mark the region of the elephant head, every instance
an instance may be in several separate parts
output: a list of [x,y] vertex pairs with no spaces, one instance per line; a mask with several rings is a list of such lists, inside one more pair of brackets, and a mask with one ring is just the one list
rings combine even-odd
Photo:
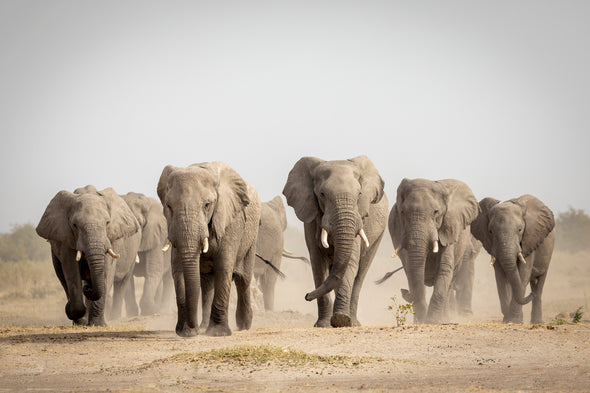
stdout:
[[306,300],[311,301],[326,294],[339,286],[346,270],[354,248],[356,236],[360,236],[367,247],[369,246],[363,226],[363,219],[368,216],[371,204],[378,203],[384,195],[384,183],[377,170],[369,158],[364,155],[348,160],[326,161],[313,157],[303,157],[294,166],[290,172],[283,192],[289,206],[293,207],[298,219],[308,224],[316,220],[319,226],[318,231],[321,235],[319,239],[315,239],[317,244],[325,248],[333,247],[334,254],[332,267],[326,280],[315,290],[306,295]]
[[[89,277],[81,277],[88,282],[82,290],[89,300],[97,300],[105,295],[105,254],[109,254],[114,258],[118,258],[118,254],[112,248],[112,243],[116,240],[131,236],[139,230],[139,225],[133,214],[126,204],[111,187],[98,192],[93,186],[78,189],[73,193],[66,191],[59,191],[48,205],[36,229],[38,235],[56,244],[60,247],[64,246],[72,250],[76,250],[76,261],[81,266],[80,271],[85,271],[84,267],[88,267]],[[85,311],[80,299],[68,299],[67,313],[69,318],[75,320],[81,317]],[[70,306],[71,301],[76,301],[76,307]]]
[[166,241],[167,235],[167,223],[163,213],[163,207],[157,200],[148,197],[140,193],[130,192],[122,196],[123,200],[125,201],[137,219],[140,226],[142,235],[139,252],[145,252],[157,248],[162,248]]
[[436,181],[421,179],[403,179],[398,187],[396,203],[391,210],[389,222],[389,229],[397,252],[403,249],[408,255],[407,261],[404,265],[410,288],[410,300],[414,302],[417,320],[424,320],[426,311],[425,294],[424,284],[433,285],[431,273],[425,276],[426,261],[430,253],[439,253],[439,246],[446,247],[457,242],[461,234],[477,216],[479,209],[478,203],[471,190],[466,184],[460,181],[451,179]]
[[504,272],[512,290],[512,298],[519,304],[527,304],[532,298],[532,294],[524,298],[524,288],[520,278],[519,271],[520,264],[526,263],[526,259],[545,239],[553,229],[555,225],[554,217],[552,211],[538,199],[530,195],[523,196],[501,203],[496,199],[488,197],[480,201],[481,212],[471,227],[472,234],[481,241],[485,249],[492,257],[492,261],[498,263]]
[[169,165],[164,168],[158,183],[157,192],[164,209],[164,214],[168,223],[168,235],[169,243],[174,249],[172,256],[172,266],[181,269],[183,276],[183,283],[178,283],[175,278],[175,284],[179,309],[179,320],[176,328],[177,334],[192,335],[197,327],[197,311],[200,288],[200,253],[212,255],[216,253],[229,225],[237,214],[244,214],[245,207],[250,203],[247,183],[227,164],[220,162],[212,162],[191,165],[187,167],[176,167]]

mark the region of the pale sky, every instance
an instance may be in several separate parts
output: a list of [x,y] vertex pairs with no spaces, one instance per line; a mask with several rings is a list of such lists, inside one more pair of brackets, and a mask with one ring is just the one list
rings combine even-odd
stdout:
[[[372,159],[384,179],[391,206],[402,178],[456,178],[466,182],[479,200],[490,195],[502,200],[529,193],[538,197],[557,213],[571,206],[590,211],[590,1],[212,1],[0,1],[0,174],[3,186],[0,196],[0,233],[22,222],[37,224],[48,202],[57,192],[91,184],[123,193],[134,191],[156,197],[156,184],[164,166],[216,160],[227,162],[258,189],[263,201],[280,195],[290,169],[300,157],[310,155],[326,159],[347,159],[364,153]],[[290,225],[299,223],[288,208]]]

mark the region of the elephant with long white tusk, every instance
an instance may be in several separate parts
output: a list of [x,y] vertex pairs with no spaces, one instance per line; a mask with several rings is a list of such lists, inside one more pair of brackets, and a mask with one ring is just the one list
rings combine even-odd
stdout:
[[[307,301],[317,300],[318,318],[314,326],[325,327],[360,326],[357,316],[358,301],[363,281],[372,261],[385,229],[388,204],[384,191],[384,183],[375,167],[369,158],[364,155],[348,160],[326,161],[313,157],[303,157],[294,166],[290,172],[283,192],[289,206],[293,207],[298,218],[304,222],[306,241],[310,255],[314,279],[315,289],[304,296]],[[328,293],[335,291],[335,299],[333,306]]]
[[[482,212],[472,224],[471,231],[476,238],[481,241],[485,249],[493,257],[490,265],[494,268],[497,287],[504,322],[523,323],[522,305],[526,304],[532,300],[531,323],[543,323],[541,297],[553,250],[555,238],[555,223],[552,211],[537,198],[531,195],[525,195],[503,202],[493,198],[484,198],[479,203]],[[531,293],[525,297],[525,289],[530,283]]]

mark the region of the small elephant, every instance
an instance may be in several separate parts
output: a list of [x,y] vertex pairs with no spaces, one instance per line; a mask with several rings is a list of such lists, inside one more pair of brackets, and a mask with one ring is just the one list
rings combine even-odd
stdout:
[[[481,212],[476,220],[472,223],[471,230],[474,236],[482,242],[483,246],[492,257],[491,263],[494,267],[497,287],[504,322],[523,323],[522,306],[532,300],[531,323],[542,323],[542,293],[553,250],[555,238],[555,224],[553,212],[537,198],[531,195],[524,195],[504,202],[488,197],[480,201]],[[527,297],[523,296],[528,282],[533,292]]]
[[281,273],[278,269],[281,265],[282,257],[294,259],[300,259],[309,263],[307,258],[292,255],[284,249],[284,238],[283,234],[287,227],[287,221],[285,208],[281,197],[277,196],[270,201],[262,203],[261,208],[261,212],[256,251],[256,262],[254,268],[254,276],[258,283],[263,295],[264,305],[265,311],[272,311],[274,308],[274,295],[276,282]]
[[198,335],[197,314],[199,291],[202,295],[202,328],[206,328],[206,334],[217,336],[232,335],[228,323],[228,310],[232,278],[237,290],[236,322],[239,330],[250,329],[252,320],[252,310],[250,286],[252,280],[261,207],[257,191],[247,183],[227,164],[220,162],[192,164],[187,167],[166,166],[163,170],[157,188],[157,192],[163,206],[168,226],[168,242],[163,250],[172,247],[172,271],[178,309],[178,319],[175,330],[179,336],[188,337]]
[[[466,250],[470,249],[471,244],[470,223],[476,218],[479,211],[478,203],[471,190],[465,183],[452,179],[436,181],[421,179],[403,179],[397,190],[397,199],[389,215],[389,230],[396,252],[400,257],[408,280],[409,290],[401,290],[405,300],[414,304],[415,323],[438,323],[446,321],[449,317],[450,305],[450,292],[454,287],[464,259]],[[425,297],[425,285],[434,287],[432,295],[427,309]]]
[[[141,228],[141,241],[138,254],[139,260],[135,265],[134,272],[135,277],[145,277],[142,295],[140,301],[141,315],[151,315],[168,310],[173,298],[173,283],[171,270],[170,251],[164,252],[160,251],[167,241],[167,224],[161,203],[155,199],[139,193],[130,192],[122,196],[134,214]],[[129,290],[134,294],[134,286],[130,286]]]
[[[119,195],[111,187],[98,192],[93,186],[87,186],[72,193],[64,190],[57,193],[47,207],[36,229],[37,234],[50,242],[54,268],[67,296],[66,315],[76,323],[101,326],[106,326],[104,314],[106,295],[114,285],[114,307],[119,307],[119,313],[125,287],[133,277],[133,268],[140,242],[139,225],[131,210]],[[126,299],[129,313],[133,313],[133,305],[137,312],[137,306],[134,299]],[[85,304],[84,295],[89,302]],[[87,320],[84,319],[88,311]]]
[[[358,301],[363,281],[374,257],[385,230],[388,204],[384,191],[384,182],[370,159],[366,155],[347,160],[326,161],[313,157],[303,157],[294,166],[290,172],[283,192],[289,206],[293,207],[297,216],[304,224],[305,237],[310,256],[316,290],[305,295],[306,300],[311,301],[317,298],[318,316],[315,327],[329,327],[360,326],[357,316]],[[335,290],[335,300],[333,305],[328,293]]]

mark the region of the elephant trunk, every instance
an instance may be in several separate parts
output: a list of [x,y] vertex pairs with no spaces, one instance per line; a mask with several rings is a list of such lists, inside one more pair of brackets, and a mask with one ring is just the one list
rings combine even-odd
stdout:
[[200,291],[200,248],[191,246],[187,247],[180,247],[179,251],[176,256],[179,260],[172,263],[182,267],[185,293],[185,323],[189,329],[195,329],[198,327],[197,314]]
[[426,241],[422,244],[413,246],[408,251],[408,261],[406,275],[407,273],[410,295],[410,299],[414,306],[415,317],[417,322],[424,322],[426,318],[425,281],[425,264],[429,249],[430,243]]
[[516,257],[508,256],[503,256],[499,258],[499,262],[506,275],[507,279],[511,286],[512,294],[512,299],[517,303],[521,305],[525,305],[531,301],[534,295],[532,293],[525,297],[524,296],[525,287],[523,286],[517,266],[516,261]]
[[338,288],[349,264],[350,258],[355,246],[355,240],[361,228],[360,220],[357,213],[353,208],[354,204],[350,202],[348,198],[342,198],[343,201],[337,205],[336,212],[334,216],[335,222],[333,235],[334,255],[333,263],[327,278],[317,289],[305,295],[305,300],[311,301],[328,293]]
[[90,301],[96,301],[103,297],[105,293],[105,275],[104,271],[105,261],[105,254],[101,247],[100,251],[96,250],[90,251],[87,256],[86,259],[88,263],[92,285],[85,285],[83,289],[84,294]]

